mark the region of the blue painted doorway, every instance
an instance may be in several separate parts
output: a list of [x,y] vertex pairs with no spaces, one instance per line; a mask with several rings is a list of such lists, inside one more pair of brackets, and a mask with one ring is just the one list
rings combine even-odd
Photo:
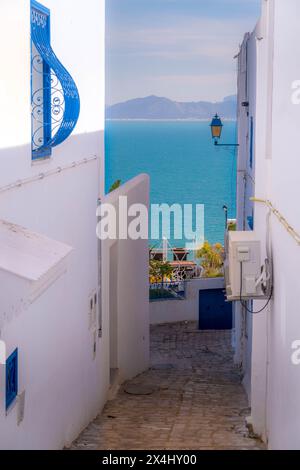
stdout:
[[232,330],[232,302],[226,302],[225,293],[223,289],[217,289],[213,290],[212,289],[208,290],[199,290],[199,330]]

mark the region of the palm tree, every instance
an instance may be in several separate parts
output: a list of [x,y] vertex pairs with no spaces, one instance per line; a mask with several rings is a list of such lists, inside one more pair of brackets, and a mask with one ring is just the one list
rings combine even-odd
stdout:
[[223,275],[224,254],[224,250],[223,246],[219,243],[212,245],[207,241],[203,245],[203,247],[196,252],[196,257],[201,259],[201,264],[204,269],[204,273],[203,277],[222,277]]

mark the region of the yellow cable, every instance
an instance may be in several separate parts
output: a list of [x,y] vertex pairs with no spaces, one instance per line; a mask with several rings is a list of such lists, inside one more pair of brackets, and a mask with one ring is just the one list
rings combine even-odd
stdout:
[[299,246],[300,244],[300,234],[295,231],[294,229],[288,222],[280,212],[275,208],[271,202],[271,201],[254,197],[252,197],[249,199],[253,202],[258,203],[262,203],[266,205],[277,218],[282,225],[284,226],[287,231],[294,239]]

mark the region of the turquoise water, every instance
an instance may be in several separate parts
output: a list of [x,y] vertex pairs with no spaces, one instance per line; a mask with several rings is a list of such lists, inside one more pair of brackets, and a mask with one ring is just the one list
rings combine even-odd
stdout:
[[[106,189],[107,191],[115,180],[121,179],[123,183],[140,173],[149,173],[151,180],[151,203],[205,204],[205,239],[212,243],[224,242],[224,213],[222,208],[224,204],[228,206],[230,219],[235,217],[236,175],[236,156],[235,149],[230,147],[214,147],[210,133],[209,122],[183,121],[164,122],[142,121],[107,121],[105,142],[106,152]],[[236,122],[226,122],[223,129],[222,142],[227,143],[232,143],[236,141]],[[177,246],[185,246],[185,240],[175,240],[171,238],[171,243]]]

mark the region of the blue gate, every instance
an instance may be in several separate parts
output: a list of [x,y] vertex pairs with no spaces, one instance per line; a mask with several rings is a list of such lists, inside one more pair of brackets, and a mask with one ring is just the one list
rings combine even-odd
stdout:
[[226,302],[224,290],[222,289],[217,289],[213,290],[212,289],[208,290],[199,290],[199,330],[228,330],[232,329],[232,302]]

